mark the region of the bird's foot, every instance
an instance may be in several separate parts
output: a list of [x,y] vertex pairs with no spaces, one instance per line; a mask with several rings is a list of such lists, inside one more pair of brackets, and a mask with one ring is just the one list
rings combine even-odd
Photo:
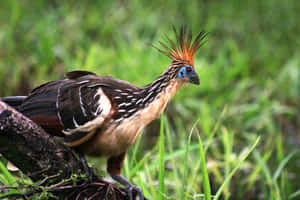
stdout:
[[88,181],[91,182],[93,181],[93,179],[95,176],[93,168],[89,167],[86,159],[82,153],[78,153],[80,162],[82,163],[84,170],[88,177]]
[[127,186],[126,187],[125,189],[127,190],[129,198],[129,200],[133,200],[133,192],[136,191],[138,195],[140,200],[147,200],[147,199],[142,192],[141,188],[135,185],[131,184]]
[[131,183],[126,179],[123,177],[119,175],[117,175],[111,174],[111,177],[116,181],[120,183],[125,186],[125,188],[128,194],[129,200],[133,200],[133,195],[134,191],[137,192],[138,195],[140,200],[148,200],[144,195],[142,192],[141,188],[140,188],[137,186]]

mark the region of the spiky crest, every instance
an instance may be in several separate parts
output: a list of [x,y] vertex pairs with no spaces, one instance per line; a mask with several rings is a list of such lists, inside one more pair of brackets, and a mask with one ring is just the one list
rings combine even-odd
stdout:
[[187,30],[186,26],[181,26],[179,33],[178,32],[174,26],[173,29],[176,37],[176,41],[172,40],[167,36],[166,37],[166,42],[159,42],[163,48],[163,50],[158,48],[157,49],[162,53],[166,55],[172,59],[173,60],[182,60],[186,61],[191,65],[193,66],[193,59],[194,55],[198,49],[202,46],[203,43],[201,43],[203,39],[208,35],[204,32],[200,32],[192,42],[192,32],[191,30]]

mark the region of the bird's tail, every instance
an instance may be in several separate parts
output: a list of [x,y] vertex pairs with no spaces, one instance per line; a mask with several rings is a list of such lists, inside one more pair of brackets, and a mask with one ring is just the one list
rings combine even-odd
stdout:
[[17,107],[20,106],[24,100],[24,99],[28,97],[26,96],[11,96],[7,97],[0,97],[0,101],[2,101],[15,108],[19,108]]

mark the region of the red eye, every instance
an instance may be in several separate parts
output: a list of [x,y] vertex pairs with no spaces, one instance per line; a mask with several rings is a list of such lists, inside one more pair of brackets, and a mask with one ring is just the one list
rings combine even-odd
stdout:
[[192,72],[192,68],[190,67],[186,67],[186,72],[188,73]]

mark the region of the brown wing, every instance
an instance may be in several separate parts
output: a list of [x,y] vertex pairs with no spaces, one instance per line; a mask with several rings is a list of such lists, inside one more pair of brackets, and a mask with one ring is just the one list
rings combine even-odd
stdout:
[[53,81],[42,85],[32,91],[31,93],[23,102],[19,107],[18,110],[41,126],[48,132],[54,135],[59,136],[63,136],[62,132],[63,126],[58,118],[56,104],[58,93],[58,89],[63,83],[64,85],[64,80],[56,80],[58,81]]
[[126,89],[130,89],[132,91],[136,90],[137,88],[127,82],[118,80],[108,76],[104,76],[100,77],[90,72],[82,71],[74,71],[67,73],[67,79],[54,81],[44,84],[33,90],[31,94],[26,98],[20,107],[19,110],[44,128],[53,135],[64,136],[65,143],[71,146],[76,146],[81,144],[89,139],[95,134],[97,130],[101,129],[102,125],[117,114],[116,100],[114,100],[114,96],[118,95],[119,91]]

